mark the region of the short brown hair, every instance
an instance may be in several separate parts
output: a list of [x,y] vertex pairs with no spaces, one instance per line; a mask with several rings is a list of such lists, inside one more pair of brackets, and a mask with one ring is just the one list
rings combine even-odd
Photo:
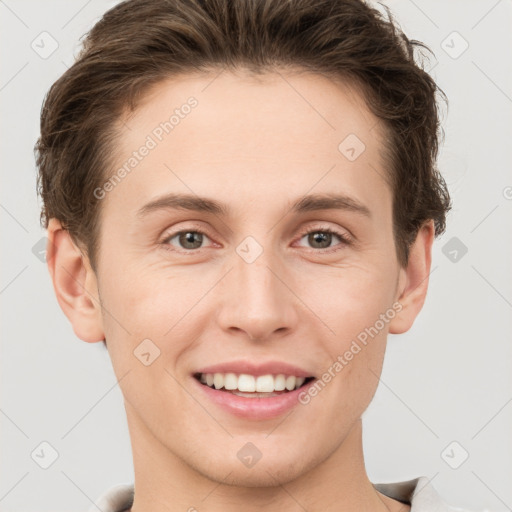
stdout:
[[38,190],[42,198],[41,224],[46,228],[51,217],[58,218],[80,248],[88,255],[92,268],[96,270],[98,249],[100,204],[93,191],[108,179],[116,136],[115,124],[126,109],[134,110],[143,94],[153,85],[179,73],[209,71],[216,69],[246,69],[252,72],[263,72],[286,67],[300,69],[339,78],[357,86],[371,111],[382,121],[387,134],[384,151],[388,168],[387,178],[393,192],[393,227],[398,260],[403,267],[407,264],[410,246],[424,222],[434,219],[436,236],[445,231],[445,217],[451,206],[447,187],[436,166],[440,128],[436,95],[446,97],[426,71],[415,63],[414,47],[431,50],[421,42],[409,39],[401,32],[386,6],[387,20],[378,10],[361,0],[127,0],[110,9],[88,33],[76,62],[53,85],[46,96],[41,113],[41,134],[35,147],[38,170]]

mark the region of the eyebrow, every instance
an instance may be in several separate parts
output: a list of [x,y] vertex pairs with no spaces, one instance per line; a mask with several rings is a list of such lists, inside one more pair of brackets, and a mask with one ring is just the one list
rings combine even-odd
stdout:
[[[169,209],[174,209],[210,213],[221,216],[229,216],[230,210],[228,206],[213,199],[205,197],[200,197],[195,195],[171,193],[157,198],[146,204],[137,211],[137,217],[142,218],[154,211]],[[368,207],[357,200],[346,195],[332,194],[314,194],[305,196],[295,201],[291,206],[290,210],[296,213],[303,213],[322,210],[341,210],[353,212],[371,218],[371,213]]]

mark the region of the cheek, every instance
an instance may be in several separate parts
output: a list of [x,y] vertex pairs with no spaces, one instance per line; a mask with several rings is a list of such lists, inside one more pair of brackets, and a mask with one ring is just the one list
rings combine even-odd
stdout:
[[[318,391],[317,398],[311,396],[311,400],[318,400],[317,406],[327,418],[323,418],[319,423],[327,421],[340,437],[348,430],[355,418],[359,418],[369,405],[377,389],[384,359],[387,333],[387,324],[381,324],[379,319],[380,309],[374,306],[371,310],[367,309],[363,312],[357,312],[353,314],[342,312],[336,325],[337,336],[329,339],[324,348],[329,357],[326,361],[316,386]],[[375,315],[379,322],[376,327]],[[310,400],[307,395],[303,401]]]
[[[111,272],[104,282],[104,325],[110,358],[124,396],[131,406],[131,413],[141,415],[156,432],[160,427],[174,432],[175,427],[161,421],[161,416],[172,418],[191,400],[177,381],[181,377],[175,370],[181,356],[189,347],[194,335],[191,326],[194,322],[192,305],[198,301],[198,290],[191,290],[182,279],[158,279],[148,273],[123,272]],[[177,426],[174,434],[180,433]]]
[[377,266],[359,264],[344,268],[332,268],[327,272],[313,274],[306,281],[303,277],[302,288],[305,293],[305,301],[318,316],[325,326],[329,328],[331,336],[326,337],[331,346],[343,349],[347,341],[354,339],[367,328],[371,328],[378,321],[378,331],[384,330],[379,319],[393,305],[395,276],[392,270],[384,271]]
[[334,415],[341,414],[346,407],[359,408],[361,413],[367,406],[377,387],[384,357],[389,323],[396,315],[396,311],[393,307],[393,272],[383,272],[376,267],[360,267],[347,269],[337,269],[331,274],[330,279],[318,280],[308,296],[311,301],[312,307],[331,332],[322,338],[323,352],[328,355],[324,362],[322,380],[330,390],[324,396],[329,402],[338,404]]
[[160,338],[168,332],[180,319],[184,317],[201,298],[207,289],[206,284],[200,280],[192,279],[190,273],[169,269],[160,270],[151,268],[111,272],[108,276],[104,293],[105,304],[123,320],[127,330],[146,334],[150,333]]
[[[158,357],[155,361],[156,365],[166,369],[180,379],[184,378],[189,365],[188,360],[197,348],[198,340],[208,327],[217,310],[215,306],[216,295],[214,287],[219,279],[214,268],[209,272],[196,270],[193,265],[179,269],[163,268],[149,265],[145,268],[135,268],[125,265],[123,271],[118,270],[120,266],[105,274],[103,295],[105,307],[103,318],[109,353],[118,377],[131,369],[139,370],[140,362],[135,356],[142,352],[157,353]],[[168,380],[170,375],[163,375],[164,380]]]

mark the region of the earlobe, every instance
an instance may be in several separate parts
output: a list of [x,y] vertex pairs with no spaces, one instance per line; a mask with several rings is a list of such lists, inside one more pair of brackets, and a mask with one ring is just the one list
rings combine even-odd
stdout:
[[47,263],[57,299],[62,310],[71,323],[75,334],[82,340],[88,342],[97,342],[104,340],[100,300],[98,292],[96,277],[87,259],[76,246],[67,230],[63,229],[61,223],[53,217],[48,223]]
[[398,282],[396,300],[401,306],[401,310],[390,323],[389,328],[389,333],[394,334],[400,334],[409,330],[413,324],[415,319],[421,310],[423,306],[428,288],[430,270],[431,266],[431,254],[432,246],[435,236],[434,221],[430,220],[422,226],[418,232],[416,239],[410,249],[408,264],[406,268],[401,268]]

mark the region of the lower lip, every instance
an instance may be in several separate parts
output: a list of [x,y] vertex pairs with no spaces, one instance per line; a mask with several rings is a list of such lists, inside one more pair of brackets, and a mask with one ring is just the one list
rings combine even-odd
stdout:
[[275,418],[280,416],[287,412],[300,403],[298,399],[300,394],[308,389],[308,387],[314,384],[316,379],[312,380],[305,385],[295,390],[284,393],[276,396],[265,398],[256,397],[254,398],[243,397],[224,391],[214,389],[201,383],[194,377],[191,378],[205,395],[209,399],[223,409],[236,416],[247,419],[260,420]]

